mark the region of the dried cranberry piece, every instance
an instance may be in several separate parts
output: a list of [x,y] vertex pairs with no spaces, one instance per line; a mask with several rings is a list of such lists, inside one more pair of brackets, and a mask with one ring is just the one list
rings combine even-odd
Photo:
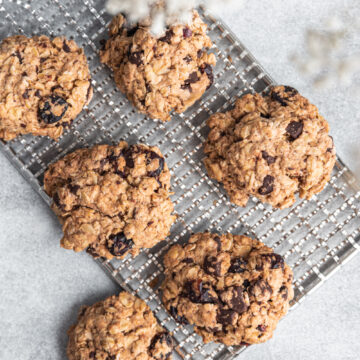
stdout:
[[114,171],[117,176],[118,174],[121,178],[125,179],[126,177],[126,176],[125,172],[118,169],[114,169],[116,170]]
[[24,99],[28,99],[29,97],[29,89],[27,89],[22,95],[22,96]]
[[268,175],[263,179],[263,183],[262,185],[259,189],[258,191],[260,195],[267,195],[271,193],[273,191],[274,177],[270,175]]
[[150,349],[154,349],[155,346],[157,342],[161,343],[162,345],[165,341],[168,346],[173,346],[173,341],[169,333],[164,332],[164,333],[157,334],[152,340],[150,345]]
[[234,286],[232,290],[233,294],[231,301],[231,306],[236,312],[241,313],[245,312],[248,308],[247,304],[245,302],[244,296],[243,291],[244,293],[244,288],[240,286]]
[[189,90],[187,91],[192,92],[191,85],[186,83],[185,83],[181,85],[181,89],[184,90]]
[[298,94],[298,92],[295,88],[288,86],[284,86],[284,91],[290,95],[291,96],[296,96],[294,95]]
[[56,192],[53,197],[53,200],[55,204],[57,207],[61,207],[60,200],[58,193]]
[[99,255],[94,248],[95,247],[92,247],[91,245],[87,247],[86,252],[95,258],[98,258],[99,256]]
[[[100,160],[100,171],[101,169],[102,171],[106,164],[110,163],[111,165],[115,167],[115,173],[118,173],[117,166],[116,167],[117,163],[116,162],[118,158],[119,157],[112,152],[106,157]],[[105,175],[106,171],[103,171],[102,173],[101,171],[101,175]]]
[[270,156],[266,151],[262,151],[262,157],[266,162],[267,160],[268,165],[270,165],[274,163],[275,163],[276,159],[276,157]]
[[272,91],[271,95],[271,99],[274,101],[276,101],[282,105],[282,106],[286,106],[288,105],[286,101],[284,101],[289,99],[285,98],[284,98],[280,96],[278,92],[274,91]]
[[143,62],[142,59],[143,52],[142,50],[140,51],[130,52],[129,55],[129,61],[137,66],[139,66],[144,63]]
[[10,56],[16,56],[18,59],[20,64],[24,63],[23,62],[23,59],[19,51],[18,50],[13,54]]
[[171,39],[174,34],[173,30],[171,29],[166,31],[165,36],[162,37],[157,40],[164,42],[165,42],[169,44],[171,43]]
[[108,42],[104,39],[102,39],[99,41],[101,50],[104,50],[106,45],[106,42]]
[[139,28],[139,26],[137,23],[135,26],[128,29],[127,30],[127,37],[131,37],[136,33]]
[[184,83],[181,87],[183,89],[187,89],[191,92],[192,91],[191,86],[192,83],[197,83],[195,82],[199,81],[199,78],[196,71],[190,74],[188,79],[186,79]]
[[228,271],[230,273],[242,273],[246,271],[246,269],[247,261],[242,258],[235,258],[231,260],[231,265]]
[[282,298],[285,300],[287,300],[288,296],[288,291],[286,287],[287,286],[281,286],[279,290],[279,294],[280,293]]
[[204,64],[200,66],[200,72],[203,73],[201,74],[206,73],[207,76],[210,82],[210,83],[207,88],[208,90],[211,87],[214,81],[213,69],[212,69],[211,65],[207,64]]
[[188,63],[190,63],[192,61],[192,57],[189,55],[188,55],[182,59]]
[[183,36],[184,38],[188,38],[192,36],[192,30],[190,28],[186,27],[183,29]]
[[65,40],[63,42],[63,47],[62,47],[65,52],[67,53],[71,52],[71,50],[69,46],[67,44]]
[[65,207],[64,204],[61,204],[60,199],[60,198],[57,192],[53,195],[53,200],[55,205],[62,211],[65,211]]
[[189,323],[187,319],[183,316],[180,316],[176,307],[172,306],[171,305],[169,311],[173,318],[179,323],[184,325],[188,325]]
[[[157,334],[151,341],[149,348],[151,354],[153,359],[158,360],[165,360],[169,358],[171,354],[174,344],[172,338],[169,333],[164,332],[164,333]],[[164,351],[162,346],[165,342],[168,347],[170,347],[170,351],[165,354],[163,353]]]
[[153,151],[146,151],[147,161],[147,165],[152,161],[150,160],[158,159],[159,165],[157,169],[153,171],[150,171],[146,174],[150,177],[158,177],[163,170],[164,164],[164,158],[159,155]]
[[203,52],[201,49],[197,51],[197,57],[200,58],[201,58],[201,57],[203,53]]
[[262,254],[261,256],[264,258],[268,258],[271,262],[271,269],[285,268],[284,267],[284,260],[282,256],[278,254],[274,253],[269,253],[271,254]]
[[54,92],[54,90],[59,89],[57,88],[61,88],[61,86],[60,85],[56,85],[52,87],[51,86],[51,91]]
[[120,232],[119,233],[110,235],[109,238],[112,242],[112,246],[108,247],[110,253],[115,256],[121,256],[123,255],[132,248],[134,244],[132,240],[125,237],[124,233]]
[[76,194],[76,193],[80,188],[80,186],[75,184],[76,185],[70,184],[69,183],[69,188],[70,192],[74,193],[72,194]]
[[217,251],[220,252],[222,247],[221,239],[220,237],[216,235],[213,239],[217,244]]
[[292,141],[296,140],[302,134],[304,125],[302,121],[297,122],[295,121],[291,121],[286,128],[286,132],[287,132],[289,136],[289,140]]
[[259,293],[263,295],[270,295],[274,292],[268,282],[262,279],[259,279],[251,286],[250,291],[251,294],[256,297]]
[[271,117],[271,115],[270,114],[266,114],[260,113],[260,116],[263,118],[270,119]]
[[186,83],[192,84],[195,83],[200,80],[198,76],[196,71],[192,72],[189,76],[188,79],[185,80],[185,84]]
[[69,105],[64,99],[57,95],[51,95],[46,99],[39,103],[38,115],[41,121],[47,124],[52,124],[57,122],[61,120],[65,114],[67,110]]
[[70,127],[72,123],[73,120],[70,120],[70,122],[66,122],[61,124],[59,123],[58,123],[54,126],[58,127],[61,126],[65,129]]
[[115,163],[118,159],[119,157],[117,154],[116,156],[114,152],[112,152],[103,160],[105,160],[111,163]]
[[266,330],[266,325],[258,325],[257,328],[257,330],[261,332],[265,332]]
[[93,351],[89,353],[90,360],[91,359],[95,359],[95,357],[96,353]]
[[248,309],[248,306],[245,301],[244,294],[244,288],[241,286],[233,286],[227,288],[219,293],[220,298],[222,302],[235,311],[240,314],[244,312]]
[[134,168],[134,161],[132,157],[132,155],[134,152],[134,148],[135,147],[131,146],[124,151],[123,152],[124,157],[126,162],[126,166],[129,168]]
[[196,303],[204,304],[209,303],[213,304],[218,303],[218,299],[215,297],[216,295],[210,284],[204,283],[200,280],[195,280],[191,281],[187,281],[184,286],[184,294],[191,302]]
[[330,138],[332,142],[332,146],[325,151],[329,152],[333,152],[332,151],[334,148],[334,142],[333,137],[329,135]]
[[227,309],[220,309],[218,313],[217,314],[217,322],[218,322],[223,325],[233,325],[237,317],[237,313],[233,310]]
[[186,258],[181,261],[188,264],[193,263],[194,263],[194,260],[191,258]]
[[206,256],[205,261],[204,259],[203,267],[205,272],[210,275],[220,276],[221,274],[221,263],[222,262],[218,261],[217,257],[213,256]]

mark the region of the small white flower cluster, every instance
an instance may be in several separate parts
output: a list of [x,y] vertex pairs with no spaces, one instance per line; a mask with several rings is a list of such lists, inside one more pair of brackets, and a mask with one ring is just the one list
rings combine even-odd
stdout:
[[[291,57],[291,59],[298,68],[300,72],[311,78],[315,88],[325,89],[335,86],[347,86],[354,85],[354,78],[360,71],[360,53],[349,55],[349,51],[346,47],[347,42],[356,32],[360,31],[360,25],[357,21],[345,23],[335,16],[327,20],[323,30],[315,30],[309,29],[306,33],[306,50],[305,54],[298,54]],[[360,89],[355,89],[356,93]]]
[[126,14],[131,22],[135,22],[150,18],[151,24],[151,31],[156,35],[161,34],[164,30],[166,25],[172,25],[177,23],[181,23],[185,24],[190,22],[192,17],[192,10],[201,5],[214,12],[220,7],[231,4],[234,8],[240,6],[243,0],[108,0],[106,6],[106,10],[110,13],[114,15],[122,12]]

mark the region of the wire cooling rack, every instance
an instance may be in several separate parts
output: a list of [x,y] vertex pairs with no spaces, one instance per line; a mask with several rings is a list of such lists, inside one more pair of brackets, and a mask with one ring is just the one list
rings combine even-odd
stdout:
[[250,200],[246,208],[236,207],[229,202],[222,188],[207,176],[202,161],[202,146],[207,134],[206,119],[215,112],[227,109],[234,103],[235,97],[251,91],[264,92],[274,81],[270,77],[229,29],[218,20],[201,10],[201,14],[209,26],[209,34],[214,43],[213,50],[218,58],[215,73],[215,83],[199,102],[182,114],[173,116],[172,122],[166,123],[151,120],[136,112],[120,92],[116,89],[109,70],[99,62],[98,52],[100,40],[107,38],[107,25],[110,19],[103,9],[103,1],[94,0],[68,1],[59,0],[43,1],[0,0],[0,39],[17,33],[29,36],[44,34],[49,36],[64,35],[75,40],[85,50],[91,70],[94,96],[89,105],[57,142],[41,137],[23,136],[7,143],[0,143],[1,150],[49,205],[51,201],[43,191],[43,175],[48,165],[75,149],[100,143],[117,143],[121,138],[131,143],[142,142],[160,147],[172,172],[173,201],[179,217],[168,240],[144,251],[133,260],[129,257],[122,261],[97,260],[100,264],[120,286],[145,300],[150,306],[161,324],[173,333],[177,346],[174,352],[174,359],[232,359],[242,351],[243,347],[228,347],[212,343],[204,345],[199,336],[194,333],[191,326],[177,325],[161,305],[159,290],[163,274],[162,257],[172,243],[186,241],[191,233],[207,230],[222,232],[244,233],[257,238],[284,256],[294,272],[295,297],[292,304],[293,308],[359,250],[360,236],[360,187],[347,167],[338,159],[331,181],[322,192],[310,201],[301,200],[288,210],[275,210],[255,199]]

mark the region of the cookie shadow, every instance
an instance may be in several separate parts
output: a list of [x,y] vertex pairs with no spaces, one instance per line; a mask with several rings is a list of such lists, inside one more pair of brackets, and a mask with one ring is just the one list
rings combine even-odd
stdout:
[[[349,161],[349,160],[345,162],[346,164],[355,175],[358,181],[360,181],[360,159],[358,155],[359,155],[360,151],[360,146],[351,144],[352,145],[348,145],[348,150],[352,159],[352,161]],[[350,162],[352,163],[348,164],[346,163]]]
[[64,317],[58,330],[57,343],[58,345],[60,358],[66,360],[68,359],[66,352],[66,348],[68,343],[68,337],[67,332],[70,327],[71,326],[76,323],[80,309],[84,305],[88,306],[105,299],[110,296],[118,293],[121,291],[120,288],[117,292],[113,290],[109,290],[102,292],[90,294],[83,299],[76,302],[69,310]]

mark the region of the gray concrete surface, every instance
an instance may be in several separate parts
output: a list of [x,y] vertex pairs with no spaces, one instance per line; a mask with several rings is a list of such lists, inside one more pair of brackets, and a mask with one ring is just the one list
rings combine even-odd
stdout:
[[[66,330],[74,320],[80,303],[90,304],[115,292],[117,287],[86,254],[76,254],[60,249],[58,242],[61,235],[61,229],[55,217],[40,198],[21,177],[0,153],[0,266],[0,360],[65,360]],[[317,28],[324,17],[342,11],[348,6],[360,6],[358,1],[338,0],[281,0],[263,1],[256,0],[248,2],[241,13],[235,14],[229,8],[225,8],[220,15],[278,82],[295,86],[317,104],[330,123],[339,154],[352,169],[360,172],[359,144],[360,140],[360,111],[359,102],[349,98],[349,93],[339,88],[324,92],[313,91],[307,80],[299,75],[288,60],[289,54],[301,51],[304,30],[309,26]],[[239,358],[256,360],[319,359],[358,359],[360,352],[360,279],[359,274],[360,256],[357,256],[338,272],[280,323],[273,339],[265,344],[251,347]],[[360,39],[358,35],[352,47],[359,51]]]

